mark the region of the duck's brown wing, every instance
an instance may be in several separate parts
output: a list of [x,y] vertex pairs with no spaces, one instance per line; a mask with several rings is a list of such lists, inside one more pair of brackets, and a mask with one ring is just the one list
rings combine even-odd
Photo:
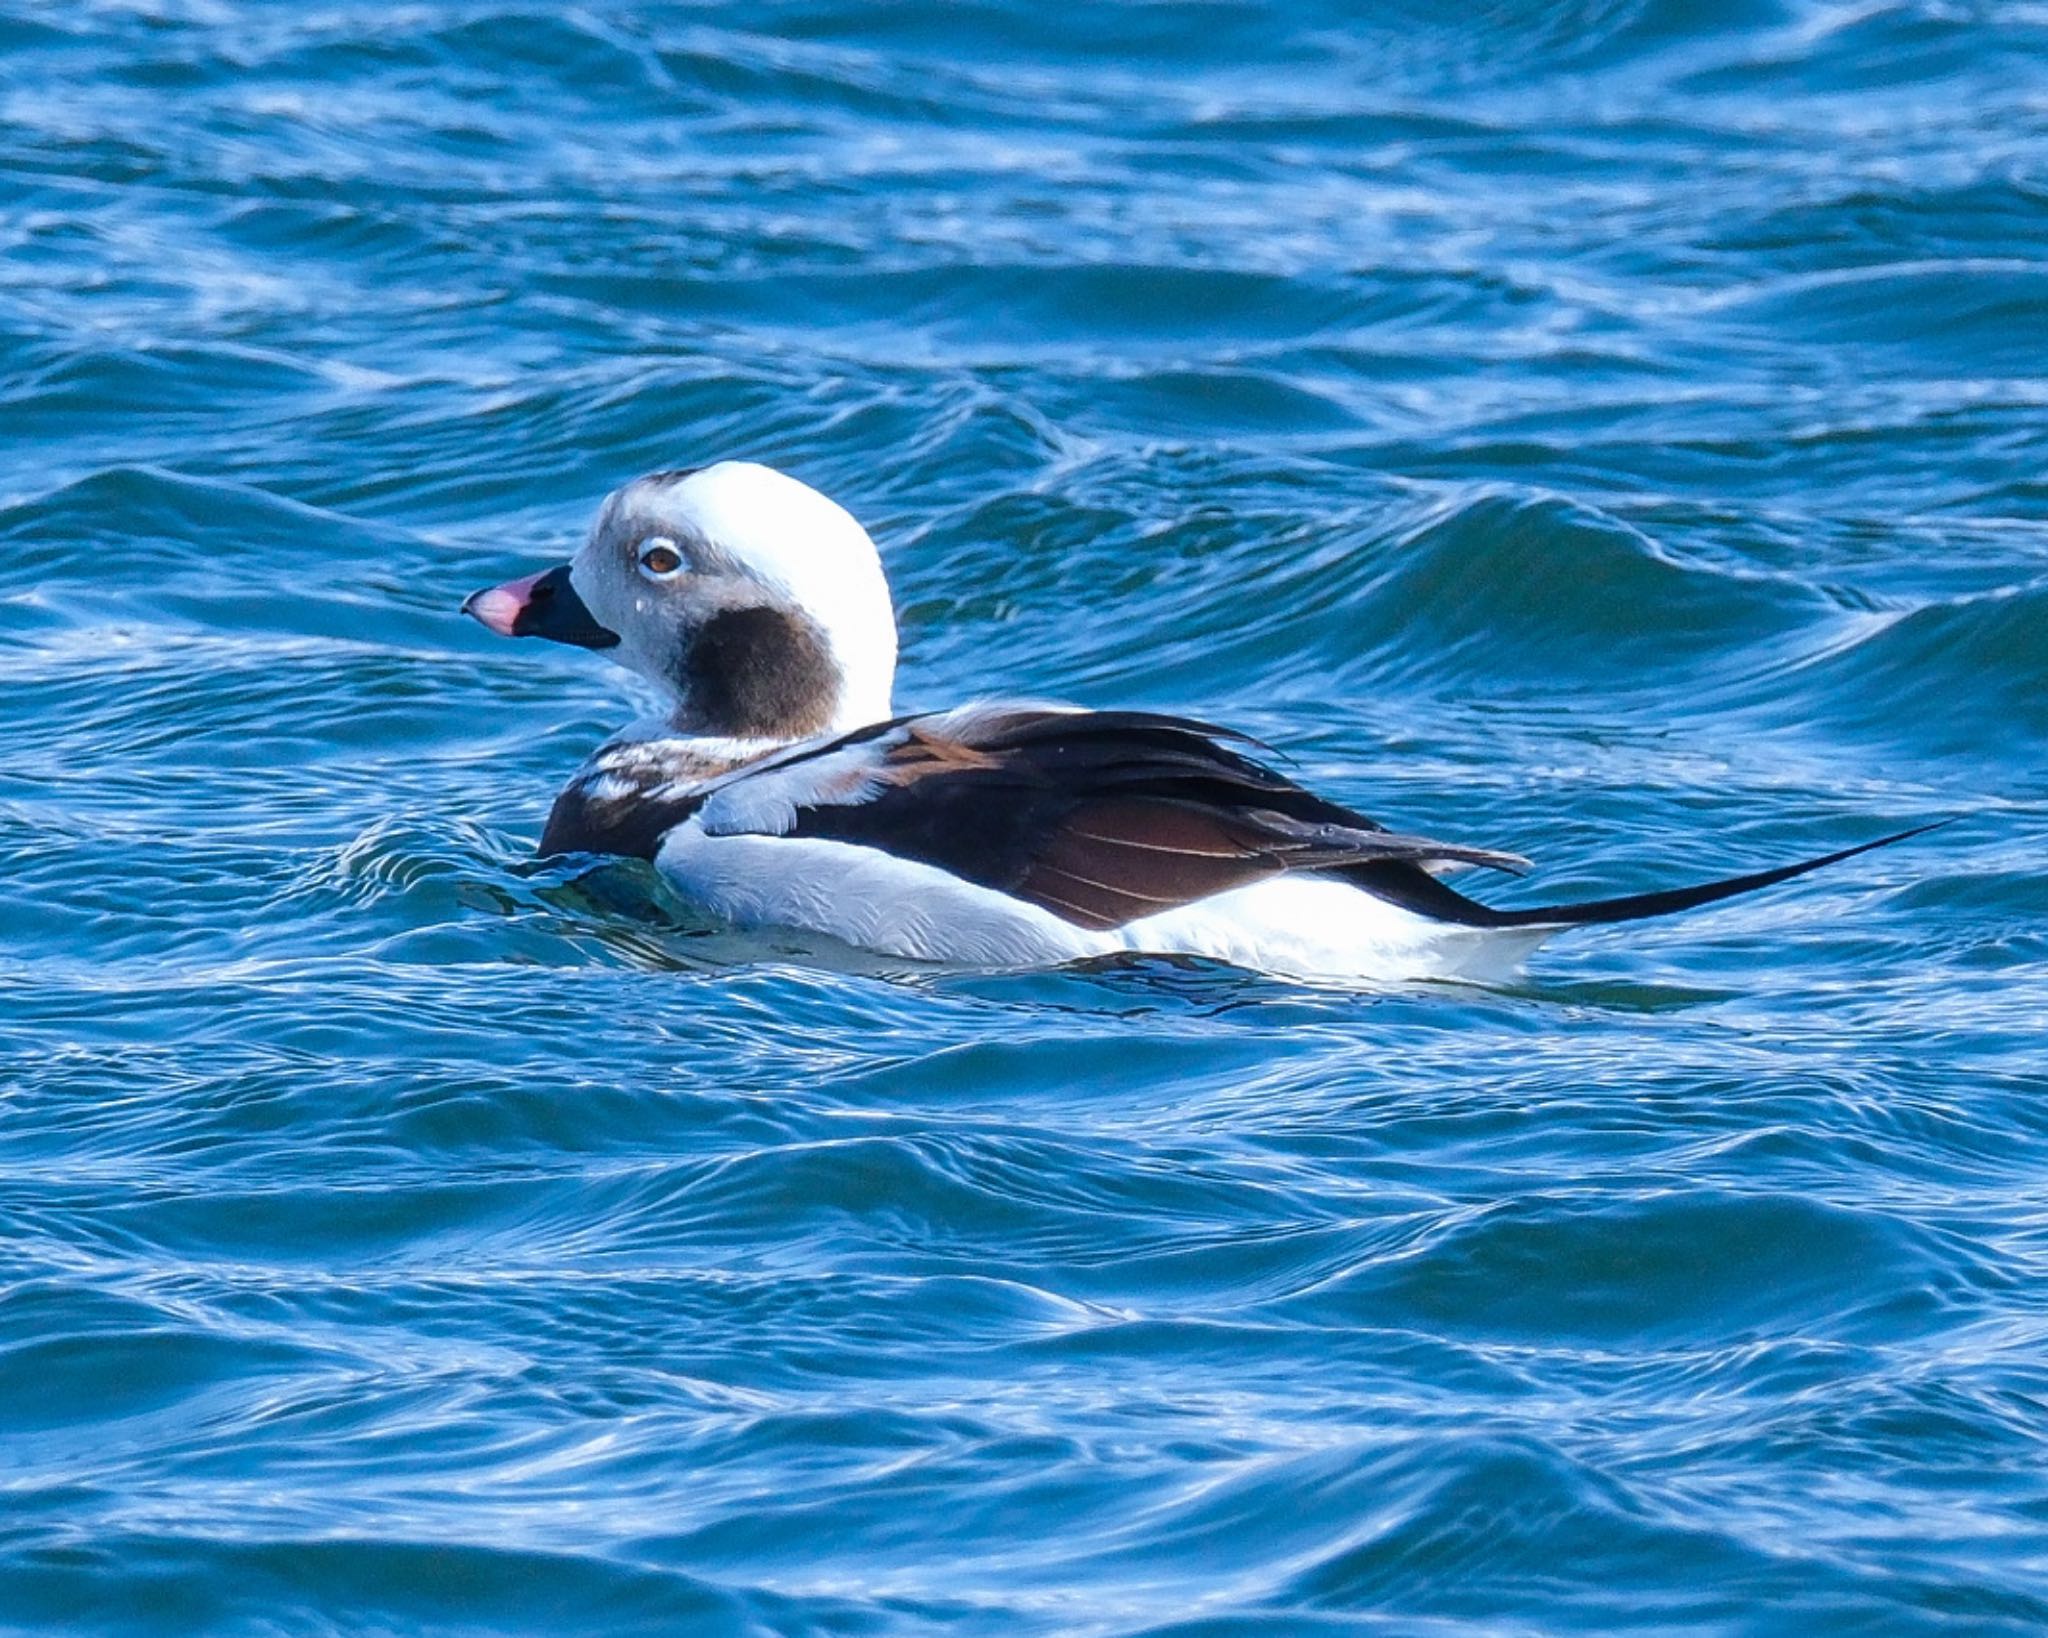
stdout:
[[1082,712],[1035,706],[981,706],[904,719],[780,757],[725,781],[705,798],[701,820],[709,834],[752,832],[846,842],[923,863],[1038,906],[1082,928],[1105,929],[1289,871],[1343,872],[1372,865],[1398,882],[1430,880],[1423,866],[1453,862],[1516,871],[1526,862],[1511,853],[1397,833],[1307,791],[1246,753],[1252,742],[1192,720],[1138,712]]

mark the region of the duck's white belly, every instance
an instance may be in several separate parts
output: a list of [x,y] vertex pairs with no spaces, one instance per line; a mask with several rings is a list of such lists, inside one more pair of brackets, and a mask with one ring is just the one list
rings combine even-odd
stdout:
[[1081,929],[1034,905],[962,880],[938,868],[845,842],[755,834],[706,835],[695,818],[668,834],[655,863],[685,895],[738,925],[796,927],[899,958],[973,966],[1030,967],[1122,952],[1199,956],[1251,969],[1301,977],[1384,982],[1422,978],[1506,978],[1554,928],[1474,929],[1421,917],[1336,880],[1304,875],[1268,879],[1105,931]]

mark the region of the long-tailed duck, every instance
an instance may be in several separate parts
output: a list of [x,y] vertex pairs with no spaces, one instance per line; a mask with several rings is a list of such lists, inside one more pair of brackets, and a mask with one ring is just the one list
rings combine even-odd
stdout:
[[892,957],[983,966],[1032,966],[1118,952],[1195,955],[1289,976],[1351,980],[1504,977],[1541,941],[1566,927],[1663,915],[1764,887],[1930,829],[1926,826],[1776,868],[1689,887],[1538,908],[1494,909],[1443,884],[1437,872],[1463,865],[1517,872],[1528,862],[1511,853],[1401,833],[1309,792],[1255,759],[1256,742],[1201,722],[1139,711],[1092,711],[1032,703],[980,703],[930,714],[891,715],[897,630],[875,545],[849,512],[799,481],[762,465],[734,461],[641,477],[609,495],[574,561],[471,595],[462,609],[502,636],[538,636],[603,652],[657,686],[668,708],[601,747],[554,802],[540,850],[648,858],[687,896],[734,923],[820,932]]

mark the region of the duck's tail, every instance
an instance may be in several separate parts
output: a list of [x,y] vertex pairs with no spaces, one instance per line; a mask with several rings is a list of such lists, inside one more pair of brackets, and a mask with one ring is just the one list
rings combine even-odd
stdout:
[[1641,919],[1684,911],[1752,892],[1932,831],[1954,822],[1943,819],[1788,865],[1684,887],[1571,903],[1523,908],[1497,908],[1469,898],[1418,869],[1378,864],[1359,866],[1348,873],[1359,887],[1434,919],[1480,928],[1560,928]]

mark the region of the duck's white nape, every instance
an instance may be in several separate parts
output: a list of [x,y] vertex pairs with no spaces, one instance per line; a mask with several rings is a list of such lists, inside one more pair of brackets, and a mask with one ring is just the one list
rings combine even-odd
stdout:
[[844,507],[804,483],[767,465],[727,460],[702,469],[679,482],[670,492],[709,542],[724,550],[764,583],[781,590],[825,632],[844,679],[840,714],[832,727],[843,731],[889,717],[898,644],[892,601],[877,548],[863,526]]
[[898,641],[891,598],[878,551],[865,529],[844,507],[793,477],[757,462],[725,461],[690,472],[651,474],[628,483],[608,497],[571,572],[578,593],[600,621],[621,639],[611,658],[667,688],[673,688],[673,613],[631,567],[633,541],[657,535],[671,536],[686,549],[694,569],[751,583],[814,626],[837,673],[838,686],[828,720],[807,726],[807,732],[841,732],[889,717]]

